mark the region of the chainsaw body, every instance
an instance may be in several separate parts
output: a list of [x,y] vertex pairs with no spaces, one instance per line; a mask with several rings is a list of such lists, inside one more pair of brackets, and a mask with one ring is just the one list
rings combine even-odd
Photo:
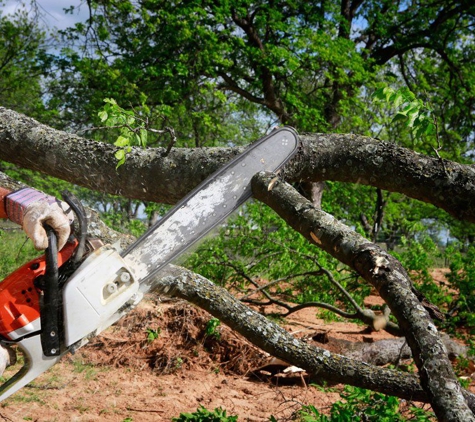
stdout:
[[65,337],[65,346],[69,348],[82,345],[84,340],[92,335],[96,335],[111,325],[137,305],[144,295],[139,292],[139,284],[128,268],[124,260],[113,246],[105,245],[92,253],[72,276],[63,289],[63,303],[69,305],[63,306]]
[[[17,345],[24,354],[25,364],[21,370],[0,387],[0,402],[33,380],[56,363],[66,352],[73,352],[86,343],[90,337],[96,335],[119,319],[139,303],[143,295],[138,292],[139,285],[125,265],[124,260],[113,246],[106,245],[92,252],[68,280],[62,290],[61,302],[62,326],[63,331],[55,334],[60,337],[60,347],[59,351],[44,350],[41,338],[41,318],[40,304],[42,292],[37,283],[45,273],[46,267],[44,256],[34,260],[19,269],[4,280],[0,294],[0,325],[1,343],[8,345]],[[78,243],[72,242],[66,245],[58,255],[58,262],[63,265]]]
[[198,241],[251,197],[251,177],[259,171],[275,171],[282,167],[297,151],[298,137],[292,128],[282,128],[257,141],[203,182],[181,201],[153,227],[124,252],[111,245],[96,247],[94,242],[90,242],[87,248],[87,226],[84,209],[77,199],[63,196],[77,216],[78,233],[59,253],[56,248],[56,238],[52,229],[45,227],[48,234],[48,248],[45,255],[21,267],[0,283],[0,343],[7,346],[15,343],[23,352],[25,363],[21,370],[0,386],[0,402],[10,396],[56,363],[66,352],[73,352],[126,314],[138,304],[145,293],[153,290],[153,284],[160,270]]
[[[39,290],[34,282],[44,275],[46,268],[46,261],[44,255],[24,265],[11,274],[1,283],[0,294],[0,337],[6,340],[17,341],[26,336],[30,336],[35,333],[39,333],[40,327],[40,305]],[[77,245],[77,240],[67,243],[65,247],[58,253],[58,265],[63,265],[72,255]]]

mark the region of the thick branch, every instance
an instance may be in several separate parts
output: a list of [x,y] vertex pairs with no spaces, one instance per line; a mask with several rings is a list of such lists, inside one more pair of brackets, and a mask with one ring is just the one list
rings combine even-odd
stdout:
[[276,357],[304,369],[321,380],[354,385],[411,400],[427,400],[426,396],[421,389],[417,377],[397,371],[378,368],[367,364],[338,355],[333,355],[329,351],[311,346],[295,338],[288,332],[263,316],[252,310],[231,295],[225,289],[215,285],[203,277],[178,267],[169,267],[154,283],[154,287],[157,292],[185,299],[204,309],[241,334],[258,347]]
[[19,113],[0,107],[0,159],[17,164],[24,168],[36,170],[91,189],[132,198],[165,203],[175,203],[194,187],[229,160],[241,150],[236,148],[180,149],[172,149],[167,157],[161,157],[166,150],[162,148],[145,149],[133,148],[124,165],[116,169],[117,161],[114,156],[118,148],[112,145],[82,138],[75,135],[53,129]]
[[353,269],[375,287],[391,309],[408,341],[418,368],[422,386],[429,396],[431,404],[440,421],[475,421],[475,417],[464,400],[462,390],[454,373],[444,346],[430,317],[414,293],[412,283],[404,269],[397,260],[328,214],[316,208],[287,183],[275,183],[275,174],[258,173],[252,180],[253,192],[256,198],[268,204],[291,226],[310,241]]
[[364,184],[374,186],[388,191],[399,192],[411,197],[437,206],[459,219],[475,222],[475,166],[465,165],[420,154],[392,143],[385,142],[363,136],[348,134],[306,134],[301,136],[304,149],[298,160],[294,160],[294,167],[288,169],[289,180],[318,181],[329,180]]
[[[149,149],[133,148],[124,165],[116,171],[115,146],[85,139],[65,132],[55,130],[19,113],[0,107],[0,159],[17,164],[25,168],[36,170],[91,189],[137,199],[166,203],[175,203],[210,174],[240,152],[239,148],[173,149],[167,157],[162,157],[163,148]],[[404,193],[408,196],[431,203],[445,210],[457,218],[475,222],[475,167],[444,160],[444,166],[439,159],[417,154],[412,151],[393,144],[366,137],[348,134],[344,135],[311,134],[301,136],[303,147],[293,165],[287,167],[286,179],[290,181],[316,181],[331,180],[372,185],[386,190]]]

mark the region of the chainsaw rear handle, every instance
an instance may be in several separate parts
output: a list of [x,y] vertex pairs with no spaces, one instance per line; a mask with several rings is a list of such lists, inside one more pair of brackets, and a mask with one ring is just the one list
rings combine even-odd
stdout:
[[59,283],[59,274],[57,254],[58,254],[57,239],[54,229],[45,223],[44,227],[46,231],[48,239],[48,247],[45,254],[46,266],[45,272],[43,276],[40,297],[40,301],[41,341],[43,353],[47,356],[59,356],[61,347],[61,335],[62,331],[60,326],[62,322],[61,310],[62,306]]
[[[10,299],[1,303],[2,309],[16,318],[9,324],[4,312],[0,313],[3,338],[7,337],[10,341],[3,339],[2,344],[16,344],[20,349],[24,357],[24,366],[6,382],[0,388],[0,401],[5,399],[32,381],[39,375],[44,372],[58,362],[61,356],[60,346],[59,309],[61,305],[58,281],[58,261],[62,264],[71,256],[75,249],[77,243],[69,244],[65,247],[63,255],[58,255],[56,234],[50,226],[44,225],[48,238],[48,247],[44,256],[32,261],[19,269],[4,280],[0,297],[8,295]],[[23,323],[24,325],[5,334],[5,324],[11,329]],[[22,296],[29,296],[25,300],[21,301]],[[17,300],[20,288],[20,300]],[[49,351],[44,353],[44,349]]]

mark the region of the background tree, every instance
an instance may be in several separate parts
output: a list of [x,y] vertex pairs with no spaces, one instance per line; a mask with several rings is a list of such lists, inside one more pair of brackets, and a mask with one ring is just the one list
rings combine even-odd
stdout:
[[[146,104],[152,112],[150,119],[157,127],[171,126],[177,128],[178,145],[199,146],[214,144],[243,144],[256,137],[256,132],[245,128],[263,129],[262,122],[294,125],[299,131],[348,131],[392,139],[420,151],[433,153],[432,147],[439,148],[434,138],[418,140],[400,125],[393,125],[387,117],[391,110],[375,101],[370,95],[379,84],[408,87],[424,102],[431,105],[432,115],[438,122],[440,154],[448,159],[467,160],[472,149],[473,111],[473,81],[470,64],[473,60],[472,38],[474,7],[469,1],[432,1],[399,3],[391,1],[292,2],[284,1],[266,2],[236,1],[228,2],[182,1],[174,3],[156,0],[144,2],[124,1],[90,2],[91,14],[88,21],[64,32],[65,37],[76,43],[77,48],[66,50],[57,63],[58,76],[50,88],[55,102],[61,104],[66,120],[82,127],[97,123],[97,113],[104,97],[115,97],[125,107]],[[353,203],[345,199],[356,194],[337,184],[332,188],[327,185],[328,202],[339,204],[340,212],[336,214],[392,246],[404,235],[412,239],[419,230],[409,230],[405,220],[420,220],[420,216],[394,213],[392,203],[407,202],[406,209],[421,209],[402,197],[369,190],[358,192],[359,199]],[[433,225],[435,220],[445,226],[451,222],[439,216],[435,219],[430,216]]]
[[[35,11],[19,7],[13,15],[4,16],[0,9],[0,104],[27,113],[32,116],[47,118],[43,96],[45,92],[42,78],[46,71],[48,62],[46,52],[47,48],[46,33],[39,28],[35,17],[30,15]],[[0,8],[4,5],[4,1],[0,1]]]

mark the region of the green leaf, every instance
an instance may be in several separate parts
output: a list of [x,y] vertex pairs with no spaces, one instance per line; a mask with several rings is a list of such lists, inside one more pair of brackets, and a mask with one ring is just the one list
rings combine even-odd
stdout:
[[141,141],[140,144],[144,147],[148,146],[147,145],[148,136],[148,132],[146,130],[142,129],[141,131],[140,129],[140,137]]
[[106,104],[107,103],[114,105],[117,105],[117,103],[115,99],[111,98],[106,98],[103,100]]
[[397,112],[392,121],[394,123],[395,123],[399,121],[405,121],[407,120],[407,116],[406,114],[402,112]]
[[405,100],[404,99],[402,94],[398,92],[391,97],[392,101],[392,104],[394,108],[398,108],[401,104],[403,104]]
[[116,150],[115,155],[114,153],[116,159],[120,161],[123,160],[125,161],[125,150],[121,149],[117,151]]
[[390,100],[391,96],[395,93],[394,89],[386,86],[385,87],[377,89],[373,95],[376,98],[381,100],[385,100],[386,102],[390,102]]
[[114,145],[118,146],[119,147],[124,147],[130,145],[130,140],[127,138],[123,136],[119,136],[115,142],[114,141]]
[[98,117],[100,118],[101,122],[103,122],[107,120],[108,119],[108,115],[107,111],[103,110],[98,113]]

